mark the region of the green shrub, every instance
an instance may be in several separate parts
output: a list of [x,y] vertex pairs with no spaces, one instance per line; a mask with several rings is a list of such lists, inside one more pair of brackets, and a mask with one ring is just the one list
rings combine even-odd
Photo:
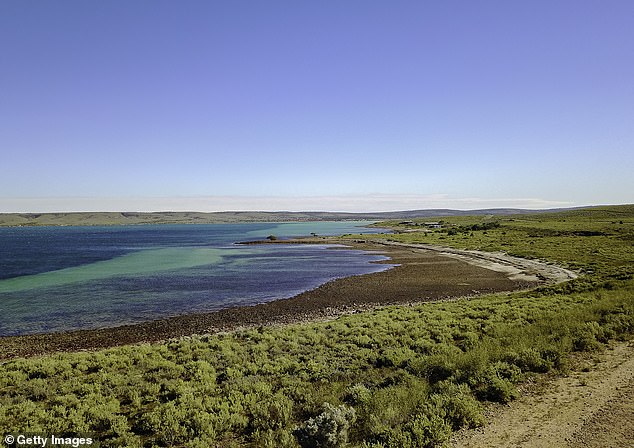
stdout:
[[530,372],[545,373],[549,371],[553,368],[554,364],[551,360],[543,358],[538,350],[534,348],[526,348],[516,352],[511,352],[506,355],[504,361],[518,367],[524,372]]
[[284,428],[289,424],[292,413],[293,402],[287,397],[279,393],[273,395],[262,397],[255,404],[251,410],[250,427],[250,432],[261,431],[274,431]]
[[418,413],[400,429],[396,429],[388,435],[386,446],[390,448],[432,448],[440,446],[448,440],[451,434],[451,427],[438,413],[433,411],[430,411]]
[[371,397],[371,393],[369,389],[365,385],[361,384],[355,384],[347,388],[345,400],[349,403],[353,405],[365,405],[370,401]]
[[328,403],[324,403],[322,413],[315,417],[311,418],[295,431],[297,439],[302,448],[334,448],[341,447],[347,444],[350,427],[356,419],[356,414],[354,409],[344,405],[334,406]]
[[446,422],[450,424],[453,429],[459,429],[464,427],[473,428],[484,425],[483,407],[475,398],[470,389],[466,384],[458,384],[448,381],[444,381],[435,385],[434,392],[431,396],[430,399],[436,409],[441,409]]
[[[258,430],[254,433],[252,438],[255,446],[259,448],[297,448],[297,442],[291,431],[284,429],[274,430],[268,429],[266,430]],[[208,447],[208,445],[200,445],[203,446]]]
[[515,399],[519,395],[514,385],[507,379],[501,378],[495,373],[491,371],[487,371],[476,381],[472,385],[472,389],[477,398],[481,400],[485,400],[502,403],[506,403]]

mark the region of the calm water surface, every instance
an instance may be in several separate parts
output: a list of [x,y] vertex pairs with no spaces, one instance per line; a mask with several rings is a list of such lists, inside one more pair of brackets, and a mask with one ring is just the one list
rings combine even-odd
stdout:
[[336,278],[380,271],[390,266],[371,264],[386,257],[356,250],[334,250],[325,245],[283,245],[239,246],[234,242],[261,239],[272,234],[280,238],[317,234],[322,235],[379,232],[383,230],[361,227],[369,222],[309,222],[305,223],[269,223],[79,227],[30,227],[0,228],[0,336],[107,327],[190,313],[212,311],[231,306],[254,304],[292,296]]

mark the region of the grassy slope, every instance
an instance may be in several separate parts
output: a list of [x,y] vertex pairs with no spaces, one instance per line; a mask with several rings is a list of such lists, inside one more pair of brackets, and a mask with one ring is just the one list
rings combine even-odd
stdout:
[[[524,258],[541,258],[556,262],[575,269],[602,272],[622,266],[631,265],[633,261],[631,247],[634,243],[634,205],[602,207],[558,213],[514,216],[476,216],[441,218],[445,229],[423,232],[424,226],[399,225],[398,221],[386,222],[389,226],[399,231],[408,232],[390,236],[393,240],[411,243],[423,243],[467,249],[490,251],[501,251]],[[485,228],[487,224],[492,226],[499,225],[485,230],[469,230],[474,224]],[[421,223],[430,220],[414,220]]]
[[627,206],[536,216],[498,217],[488,230],[471,230],[492,220],[486,217],[445,218],[446,228],[423,236],[420,232],[391,235],[391,239],[487,250],[504,250],[512,254],[553,260],[586,272],[580,279],[562,285],[529,292],[481,297],[475,300],[426,304],[414,307],[388,307],[369,313],[347,316],[332,322],[252,330],[223,335],[195,337],[164,344],[117,348],[93,353],[75,353],[12,361],[0,366],[0,433],[91,433],[106,446],[298,446],[340,446],[347,438],[352,446],[412,447],[441,445],[455,428],[483,423],[481,401],[511,401],[517,394],[515,385],[533,375],[566,369],[571,352],[597,350],[611,339],[629,338],[634,332],[634,247],[634,207]]
[[[221,223],[258,222],[309,221],[338,220],[369,220],[408,219],[418,217],[462,215],[468,212],[445,209],[422,210],[370,213],[305,212],[261,212],[255,211],[202,213],[204,212],[85,212],[63,213],[0,213],[0,226],[69,226],[118,225],[153,224],[198,224]],[[480,213],[505,214],[517,213],[530,214],[535,212],[531,210],[513,209],[492,209],[476,211]]]
[[0,214],[0,226],[79,226],[157,224],[196,224],[227,223],[281,221],[309,221],[343,219],[363,219],[363,217],[357,218],[343,214],[311,213],[259,212],[224,212],[212,213],[190,212],[156,212],[152,213],[130,212],[83,212],[79,213]]

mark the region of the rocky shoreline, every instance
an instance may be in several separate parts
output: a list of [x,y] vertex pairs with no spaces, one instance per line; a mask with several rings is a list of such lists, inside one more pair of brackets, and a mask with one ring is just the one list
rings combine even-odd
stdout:
[[[498,292],[530,288],[545,283],[565,280],[565,275],[556,269],[558,275],[550,275],[551,265],[510,257],[490,259],[490,255],[472,251],[460,251],[432,246],[391,244],[385,241],[358,241],[345,243],[347,247],[378,252],[390,258],[378,263],[398,265],[386,271],[338,279],[292,297],[252,306],[234,307],[210,313],[186,315],[119,327],[45,334],[6,337],[0,338],[0,359],[27,357],[56,352],[91,350],[128,344],[157,342],[195,334],[208,334],[267,325],[279,325],[318,320],[332,319],[343,314],[362,311],[380,306],[442,300]],[[334,238],[309,238],[294,242],[342,245],[342,241]],[[292,241],[267,241],[273,244],[288,243]]]

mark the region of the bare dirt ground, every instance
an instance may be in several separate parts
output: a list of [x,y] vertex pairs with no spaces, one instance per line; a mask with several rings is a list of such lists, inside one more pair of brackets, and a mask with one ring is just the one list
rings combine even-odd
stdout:
[[515,447],[532,448],[634,448],[634,342],[614,344],[610,349],[584,360],[568,376],[545,380],[543,384],[527,385],[521,398],[505,406],[497,406],[489,410],[489,423],[482,428],[460,432],[455,435],[450,446],[454,448],[511,448]]

